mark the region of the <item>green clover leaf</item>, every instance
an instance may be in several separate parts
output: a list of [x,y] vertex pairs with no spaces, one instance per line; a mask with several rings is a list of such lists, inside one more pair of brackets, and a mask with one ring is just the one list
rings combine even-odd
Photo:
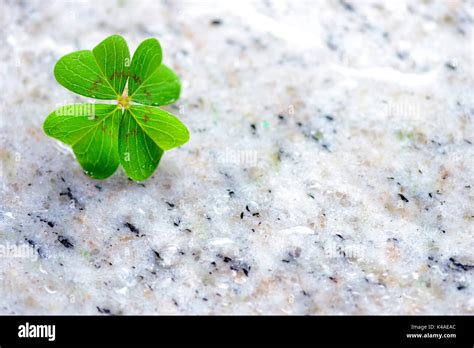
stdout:
[[180,82],[178,76],[169,68],[162,64],[162,50],[158,40],[151,38],[144,41],[137,48],[130,63],[130,54],[126,41],[120,35],[112,35],[100,43],[92,50],[82,50],[65,55],[55,64],[54,75],[59,83],[68,89],[83,96],[105,100],[115,100],[117,104],[99,104],[91,103],[66,105],[54,110],[46,119],[42,128],[46,134],[71,146],[78,161],[87,175],[97,179],[104,179],[112,175],[120,164],[129,178],[139,181],[147,179],[152,175],[159,163],[164,151],[183,145],[189,140],[189,131],[173,114],[156,107],[170,104],[178,100],[180,93]]

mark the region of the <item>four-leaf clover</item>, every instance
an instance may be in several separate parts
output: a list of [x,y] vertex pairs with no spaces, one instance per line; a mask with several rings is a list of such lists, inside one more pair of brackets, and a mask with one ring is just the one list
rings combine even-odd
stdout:
[[97,179],[104,179],[112,175],[121,164],[127,176],[134,180],[145,180],[153,174],[164,152],[185,143],[189,140],[189,131],[173,114],[156,107],[173,103],[180,97],[180,84],[178,76],[169,68],[162,64],[162,51],[159,41],[153,38],[143,41],[136,50],[131,61],[128,47],[124,38],[118,35],[112,35],[100,43],[92,50],[82,50],[65,55],[56,64],[54,72],[57,81],[69,90],[84,96],[104,100],[116,100],[115,104],[105,104],[93,103],[64,105],[53,112],[45,119],[43,127],[46,134],[63,142],[71,147],[86,174]]

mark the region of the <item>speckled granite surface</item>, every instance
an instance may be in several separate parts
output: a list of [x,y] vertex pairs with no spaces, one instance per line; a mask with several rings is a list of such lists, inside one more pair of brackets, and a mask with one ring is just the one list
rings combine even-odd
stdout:
[[[469,1],[234,1],[164,1],[3,1],[0,14],[2,78],[1,119],[0,314],[388,314],[474,313],[473,82],[473,3]],[[182,99],[171,108],[191,130],[191,142],[166,154],[153,178],[143,183],[130,182],[121,171],[104,182],[85,177],[70,151],[42,133],[43,119],[60,103],[84,101],[55,82],[52,71],[57,58],[71,51],[90,48],[112,33],[122,33],[133,51],[141,40],[153,36],[163,42],[165,63],[173,67],[183,79]]]

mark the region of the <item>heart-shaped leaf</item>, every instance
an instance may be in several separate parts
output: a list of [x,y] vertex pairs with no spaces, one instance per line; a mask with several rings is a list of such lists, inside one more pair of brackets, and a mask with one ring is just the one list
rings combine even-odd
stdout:
[[162,155],[163,151],[141,127],[134,116],[130,112],[130,110],[126,110],[123,116],[120,128],[119,150],[120,156],[120,162],[128,177],[138,181],[144,180],[151,176],[158,165]]
[[134,92],[131,96],[132,100],[142,104],[160,106],[172,104],[179,99],[180,93],[180,81],[177,75],[168,67],[163,64],[151,74]]
[[130,69],[129,91],[128,92],[132,100],[139,103],[158,106],[170,104],[178,100],[180,93],[180,82],[178,76],[169,68],[161,64],[162,52],[159,42],[155,39],[149,39],[142,42],[137,49],[133,57]]
[[61,58],[55,66],[54,73],[57,81],[66,88],[81,95],[94,98],[107,100],[116,99],[122,95],[128,77],[130,61],[130,53],[126,42],[120,35],[114,35],[109,37],[100,43],[92,50],[83,50],[71,53]]
[[158,108],[138,105],[132,105],[129,111],[130,113],[138,124],[151,139],[163,150],[169,150],[185,143],[189,140],[189,132],[185,126],[181,123],[177,117],[166,111]]
[[120,121],[122,110],[115,105],[99,104],[71,104],[59,108],[49,115],[44,124],[43,128],[46,134],[67,144],[71,145],[76,157],[84,170],[89,176],[99,179],[103,179],[113,174],[119,165],[118,150],[118,140]]

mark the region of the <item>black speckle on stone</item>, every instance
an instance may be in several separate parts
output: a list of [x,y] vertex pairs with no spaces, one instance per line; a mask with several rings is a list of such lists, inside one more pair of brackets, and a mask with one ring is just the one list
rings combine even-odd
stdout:
[[204,297],[204,298],[201,299],[206,302],[208,301],[208,299]]
[[462,290],[466,288],[466,286],[461,284],[457,286],[457,290]]
[[256,132],[256,125],[254,124],[252,124],[250,125],[252,134],[254,134],[255,136]]
[[285,118],[285,116],[281,114],[278,114],[278,116],[279,120],[283,121]]
[[219,173],[223,175],[227,178],[231,178],[231,177],[227,172],[219,171]]
[[241,212],[240,217],[242,220],[244,216],[244,212]]
[[126,227],[133,233],[136,233],[134,234],[139,235],[139,229],[132,224],[128,222],[125,222],[124,225]]
[[235,195],[235,192],[229,189],[227,189],[229,196],[232,197]]
[[25,237],[25,241],[34,248],[37,252],[40,258],[46,258],[46,254],[44,252],[41,247],[37,247],[37,246],[36,242],[32,240]]
[[103,190],[102,186],[98,185],[97,183],[96,185],[93,186],[99,191],[102,191]]
[[72,201],[74,204],[74,206],[78,207],[79,210],[84,210],[84,208],[83,204],[80,203],[77,198],[73,195],[70,187],[67,187],[65,191],[59,193],[59,196],[67,196],[71,202]]
[[42,258],[46,258],[47,256],[45,252],[44,252],[42,248],[38,247],[37,250],[37,252],[41,259]]
[[348,3],[347,0],[340,0],[339,2],[344,8],[346,10],[350,12],[354,12],[355,10],[353,6],[351,5],[353,4]]
[[325,118],[330,121],[332,121],[330,122],[334,121],[334,117],[330,115],[325,115]]
[[404,60],[408,58],[408,53],[406,52],[398,51],[396,54],[396,55],[400,60]]
[[174,218],[173,225],[177,227],[180,225],[181,221],[181,220],[180,218],[176,218],[175,220]]
[[451,267],[459,271],[468,271],[474,269],[474,265],[467,264],[463,264],[452,257],[450,259],[449,257],[450,265]]
[[281,260],[283,261],[281,262],[290,263],[298,258],[301,254],[302,249],[298,247],[293,251],[288,252],[288,257],[284,259]]
[[449,69],[450,70],[454,71],[457,70],[456,66],[454,65],[450,62],[446,62],[445,65],[445,67]]
[[110,309],[106,308],[102,308],[97,306],[98,307],[96,307],[99,313],[104,314],[111,314],[111,313]]
[[160,254],[160,253],[153,249],[151,250],[153,251],[155,258],[159,261],[163,261],[163,259]]
[[55,225],[56,224],[52,221],[42,218],[40,218],[40,221],[45,223],[51,228],[53,228]]
[[166,201],[166,203],[170,208],[174,208],[175,206],[176,205],[171,202]]
[[220,19],[215,19],[211,20],[210,24],[214,26],[218,26],[222,25],[222,20]]
[[409,201],[403,194],[399,193],[398,195],[402,201],[403,200],[405,202],[409,202]]
[[245,208],[249,213],[250,211],[250,210],[247,204]]
[[247,278],[251,268],[251,266],[247,263],[241,260],[233,260],[232,258],[218,254],[217,257],[222,258],[222,259],[224,263],[228,263],[229,265],[230,270],[232,270],[236,272],[242,271]]
[[251,266],[244,262],[240,261],[236,261],[231,264],[229,268],[232,270],[237,272],[242,271],[247,278],[248,276],[248,274],[251,268]]
[[66,248],[70,249],[74,248],[74,246],[67,237],[65,237],[61,235],[58,236],[58,241]]
[[[144,183],[139,182],[135,182],[135,181],[129,178],[128,177],[128,181],[132,183],[142,187],[146,187]],[[153,178],[154,178],[154,176],[150,177]]]

